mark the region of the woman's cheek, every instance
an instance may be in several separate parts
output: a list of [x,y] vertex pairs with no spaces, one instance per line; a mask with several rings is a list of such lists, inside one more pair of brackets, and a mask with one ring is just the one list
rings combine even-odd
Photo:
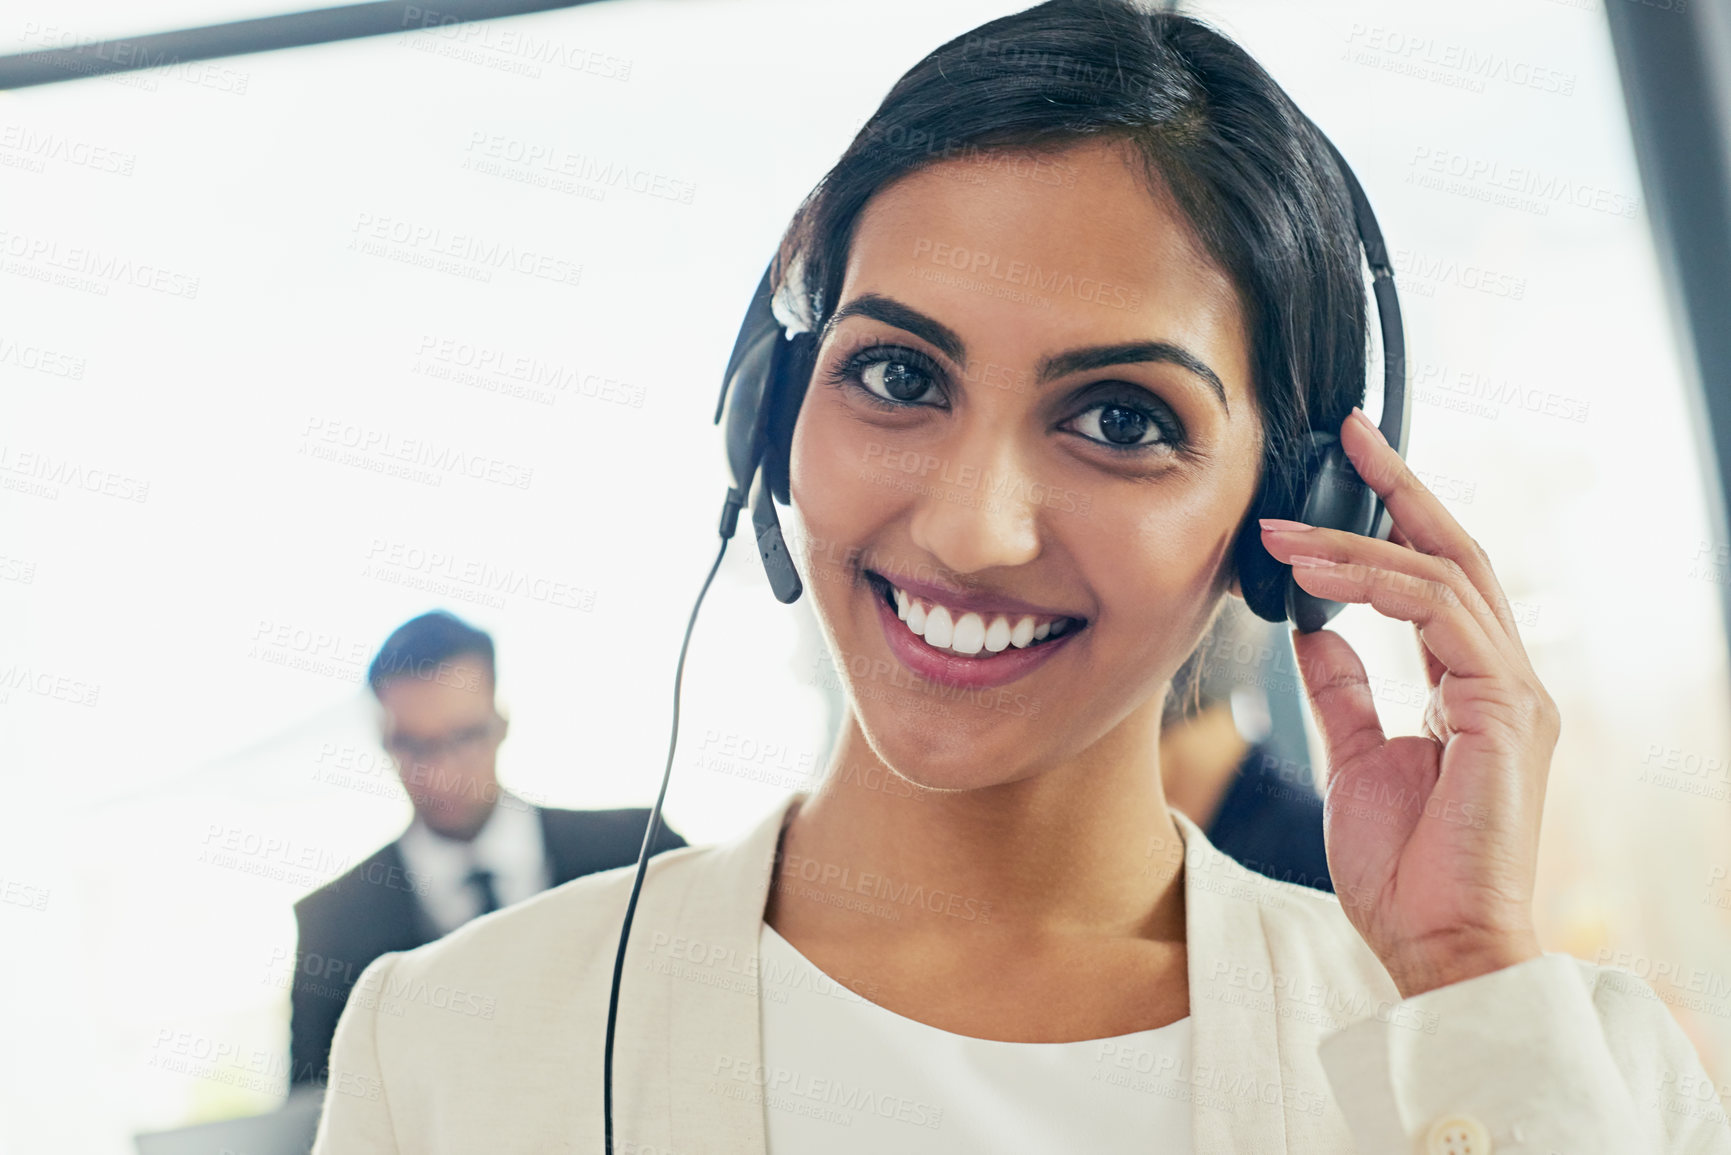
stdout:
[[809,399],[797,422],[790,449],[789,466],[790,496],[803,529],[806,570],[826,586],[849,576],[842,572],[861,531],[858,470],[849,468],[851,456],[857,453],[841,430],[821,412],[812,412]]
[[808,398],[795,427],[790,454],[790,492],[815,535],[824,533],[821,525],[838,534],[851,519],[869,514],[873,488],[864,481],[863,455],[868,451],[866,432],[853,422],[844,420],[820,400]]

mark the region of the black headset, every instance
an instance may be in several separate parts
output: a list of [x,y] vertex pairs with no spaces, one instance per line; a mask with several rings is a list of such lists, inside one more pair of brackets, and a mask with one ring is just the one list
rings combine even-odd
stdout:
[[[785,327],[774,308],[774,261],[755,290],[726,368],[713,422],[725,422],[726,449],[732,480],[720,518],[721,545],[691,612],[676,669],[672,729],[666,771],[651,815],[622,926],[612,980],[604,1053],[604,1129],[606,1153],[612,1155],[612,1063],[619,992],[627,943],[652,844],[657,841],[678,731],[679,688],[693,623],[745,505],[750,499],[758,551],[774,594],[783,604],[796,601],[804,589],[784,539],[774,502],[789,503],[788,460],[794,423],[815,361],[817,334]],[[1375,493],[1359,477],[1332,430],[1312,430],[1298,457],[1267,473],[1234,542],[1233,556],[1243,598],[1256,615],[1273,623],[1290,619],[1301,633],[1322,628],[1345,604],[1316,597],[1297,586],[1289,566],[1274,559],[1262,544],[1259,518],[1280,518],[1387,540],[1393,519]],[[1352,203],[1357,231],[1373,279],[1372,288],[1380,324],[1384,390],[1379,429],[1396,453],[1405,457],[1411,413],[1401,312],[1386,249],[1376,218],[1353,171],[1332,143],[1313,123],[1309,124],[1334,158]]]

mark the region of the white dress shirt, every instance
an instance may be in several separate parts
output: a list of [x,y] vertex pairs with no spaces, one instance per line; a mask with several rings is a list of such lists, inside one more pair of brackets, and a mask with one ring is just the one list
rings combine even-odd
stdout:
[[547,889],[553,881],[538,811],[533,805],[502,790],[492,811],[473,840],[466,842],[436,833],[417,816],[398,843],[407,873],[415,880],[421,906],[439,933],[446,934],[481,914],[482,898],[479,889],[467,880],[475,868],[490,871],[499,906],[504,907]]
[[1190,1155],[1192,1148],[1187,1076],[1191,1023],[1188,1016],[1165,1026],[1108,1038],[1062,1043],[1014,1043],[955,1034],[905,1017],[865,999],[830,978],[766,923],[760,932],[759,969],[764,1079],[756,1091],[764,1100],[768,1155],[953,1155],[958,1152],[1086,1152],[1092,1155],[1144,1155],[1155,1140],[1162,1155]]

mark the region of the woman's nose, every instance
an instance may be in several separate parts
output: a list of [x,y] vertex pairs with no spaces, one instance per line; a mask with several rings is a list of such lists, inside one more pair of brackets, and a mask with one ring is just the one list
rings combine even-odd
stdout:
[[967,574],[998,567],[1027,564],[1037,557],[1041,551],[1038,494],[1042,488],[1031,474],[1012,440],[1001,430],[983,428],[974,435],[953,439],[937,453],[939,467],[928,474],[913,503],[910,540],[952,573]]

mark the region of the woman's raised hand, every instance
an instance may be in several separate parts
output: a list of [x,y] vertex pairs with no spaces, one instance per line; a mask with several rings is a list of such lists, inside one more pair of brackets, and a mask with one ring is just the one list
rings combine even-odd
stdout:
[[1289,563],[1300,587],[1330,601],[1367,603],[1385,616],[1413,623],[1430,690],[1421,734],[1386,738],[1363,664],[1348,642],[1330,630],[1293,634],[1296,658],[1326,746],[1325,835],[1330,874],[1346,914],[1406,997],[1540,956],[1531,903],[1545,785],[1560,726],[1558,710],[1536,675],[1520,639],[1509,606],[1482,548],[1418,479],[1359,409],[1342,424],[1340,442],[1361,478],[1380,496],[1395,522],[1389,541],[1270,519],[1262,522],[1264,544],[1276,559]]

